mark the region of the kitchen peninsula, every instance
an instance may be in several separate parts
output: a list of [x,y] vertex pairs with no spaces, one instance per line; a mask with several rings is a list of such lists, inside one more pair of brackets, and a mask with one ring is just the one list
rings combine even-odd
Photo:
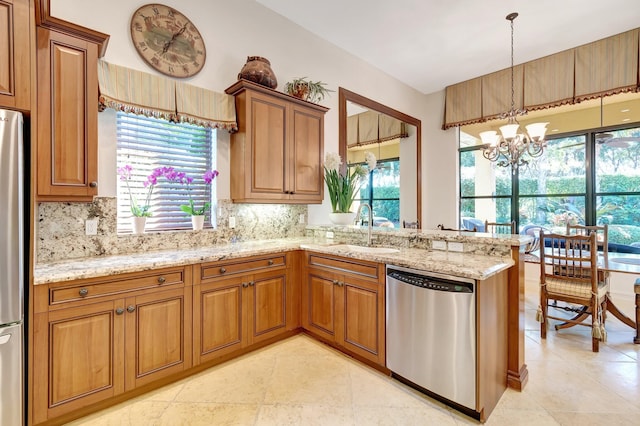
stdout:
[[[255,349],[303,331],[386,373],[384,346],[384,264],[391,264],[476,279],[479,287],[499,289],[488,298],[480,297],[478,303],[494,303],[504,297],[502,304],[482,311],[502,317],[505,333],[494,340],[483,339],[504,348],[503,364],[487,371],[502,370],[501,380],[483,376],[476,406],[479,418],[486,419],[506,388],[507,357],[511,357],[512,337],[507,331],[512,300],[507,303],[507,283],[515,267],[512,253],[528,242],[527,237],[512,236],[495,238],[487,234],[413,230],[373,231],[378,245],[398,249],[398,253],[370,253],[350,250],[345,243],[360,244],[364,231],[358,227],[307,226],[305,236],[170,250],[66,260],[37,264],[34,276],[34,345],[37,353],[50,355],[37,358],[34,365],[35,396],[33,409],[35,423],[66,421],[186,376]],[[320,334],[308,325],[309,270],[344,278],[345,288],[336,288],[333,293],[344,297],[340,303],[352,303],[359,316],[368,320],[369,327],[348,327],[351,318],[336,316],[337,326],[356,334],[344,336],[338,331]],[[433,240],[458,243],[463,252],[432,250]],[[479,362],[491,363],[493,356],[479,347]],[[328,229],[335,233],[334,241],[324,239]],[[347,288],[355,289],[347,298]]]

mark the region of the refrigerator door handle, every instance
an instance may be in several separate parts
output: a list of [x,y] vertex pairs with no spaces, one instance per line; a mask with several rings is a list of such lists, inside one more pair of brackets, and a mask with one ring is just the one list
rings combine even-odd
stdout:
[[8,343],[12,336],[11,334],[8,334],[0,336],[0,345]]

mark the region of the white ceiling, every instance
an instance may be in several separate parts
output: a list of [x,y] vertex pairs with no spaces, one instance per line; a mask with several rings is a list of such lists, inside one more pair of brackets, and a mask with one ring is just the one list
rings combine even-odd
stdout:
[[510,63],[510,24],[505,18],[511,11],[520,13],[514,22],[514,62],[518,64],[623,32],[640,26],[640,0],[320,0],[255,0],[260,3],[341,48],[425,94],[441,90],[446,86],[509,67]]

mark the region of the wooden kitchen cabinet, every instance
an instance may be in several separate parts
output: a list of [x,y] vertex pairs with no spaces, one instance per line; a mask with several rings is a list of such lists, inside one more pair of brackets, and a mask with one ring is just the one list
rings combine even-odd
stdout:
[[32,20],[33,12],[30,8],[30,0],[0,0],[0,108],[16,109],[26,111],[30,111],[31,81],[31,45],[33,24]]
[[328,109],[319,105],[307,102],[245,80],[241,80],[226,90],[227,93],[235,96],[239,131],[231,135],[231,197],[234,202],[261,203],[296,203],[309,204],[322,202],[324,187],[323,175],[324,129],[324,115]]
[[262,258],[240,259],[233,261],[207,263],[200,266],[200,274],[196,276],[194,288],[194,363],[197,364],[215,359],[263,341],[269,340],[297,327],[296,317],[292,312],[297,305],[291,296],[295,293],[292,282],[288,278],[292,254],[281,254]]
[[97,143],[98,87],[97,74],[98,44],[79,37],[41,27],[36,30],[38,110],[37,121],[37,196],[39,201],[91,201],[93,196],[97,195]]
[[34,392],[33,415],[34,423],[40,423],[107,399],[187,369],[192,366],[192,351],[191,267],[180,267],[109,277],[104,277],[35,287],[34,304]]
[[311,333],[350,352],[381,366],[385,366],[385,344],[384,325],[385,321],[384,266],[375,263],[358,260],[318,254],[310,252],[307,256],[307,277],[302,293],[302,326]]

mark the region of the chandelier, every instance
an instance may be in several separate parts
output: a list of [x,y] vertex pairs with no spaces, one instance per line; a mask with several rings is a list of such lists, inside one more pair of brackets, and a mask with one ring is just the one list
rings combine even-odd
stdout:
[[526,114],[526,110],[515,109],[514,66],[514,26],[513,22],[519,13],[511,13],[505,18],[511,22],[511,110],[500,115],[500,119],[507,119],[507,124],[500,127],[501,136],[495,131],[486,131],[479,134],[484,146],[483,153],[484,157],[502,167],[511,167],[514,174],[517,168],[529,164],[527,157],[533,158],[541,156],[546,145],[544,138],[547,123],[534,123],[526,126],[526,133],[520,133],[520,126],[517,120],[517,116]]

